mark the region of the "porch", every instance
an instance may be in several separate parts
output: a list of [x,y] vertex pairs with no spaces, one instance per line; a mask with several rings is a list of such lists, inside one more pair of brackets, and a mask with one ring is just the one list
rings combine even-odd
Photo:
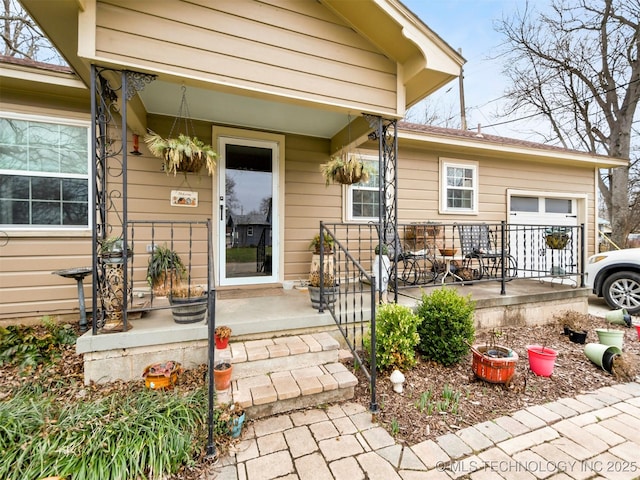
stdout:
[[[84,355],[85,383],[139,379],[146,365],[171,359],[181,362],[187,368],[207,363],[208,327],[205,322],[178,325],[173,321],[170,308],[148,311],[139,319],[128,320],[132,328],[128,331],[94,335],[89,331],[77,340],[77,352]],[[306,288],[284,289],[280,287],[245,290],[241,298],[215,299],[215,321],[217,325],[228,325],[233,329],[232,352],[234,343],[290,336],[328,333],[339,343],[341,348],[347,347],[339,328],[341,315],[336,322],[328,310],[320,313],[312,307]],[[510,325],[534,325],[549,322],[557,311],[568,309],[586,312],[589,290],[554,278],[544,280],[523,278],[509,281],[505,294],[501,295],[499,281],[475,282],[471,286],[451,282],[447,287],[456,289],[463,295],[470,295],[476,303],[475,322],[477,328],[484,329]],[[412,287],[399,290],[398,303],[414,306],[424,292],[428,294],[429,290],[421,287]],[[367,328],[371,313],[369,308],[364,307],[357,313],[363,320],[341,324],[356,336]],[[345,317],[354,311],[342,304],[337,310],[343,307]],[[218,290],[217,297],[225,296],[225,290]],[[368,298],[362,298],[362,305],[368,305]],[[167,300],[155,299],[159,304]],[[354,299],[359,304],[361,299]]]

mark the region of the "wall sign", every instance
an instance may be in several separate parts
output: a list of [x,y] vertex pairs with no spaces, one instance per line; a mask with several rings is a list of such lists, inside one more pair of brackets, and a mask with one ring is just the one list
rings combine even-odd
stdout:
[[187,191],[171,190],[171,200],[170,202],[171,206],[186,207],[198,207],[198,192]]

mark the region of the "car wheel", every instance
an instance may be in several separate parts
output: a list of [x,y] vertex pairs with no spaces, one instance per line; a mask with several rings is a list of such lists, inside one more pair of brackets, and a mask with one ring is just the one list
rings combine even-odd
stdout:
[[605,281],[603,285],[603,295],[606,302],[610,307],[616,309],[623,308],[633,315],[640,313],[640,274],[628,271],[621,271],[610,275]]

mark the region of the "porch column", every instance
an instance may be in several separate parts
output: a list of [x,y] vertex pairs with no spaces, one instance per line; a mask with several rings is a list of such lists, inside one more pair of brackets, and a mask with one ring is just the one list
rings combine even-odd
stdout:
[[[397,154],[398,150],[397,143],[397,119],[385,119],[379,116],[364,114],[370,125],[374,129],[370,136],[372,140],[378,139],[379,161],[379,203],[380,207],[378,223],[381,227],[378,232],[378,244],[386,244],[392,247],[393,259],[391,263],[390,270],[394,269],[397,263],[399,250],[397,228]],[[389,283],[393,286],[394,294],[394,300],[397,304],[398,294],[397,275],[389,271]],[[377,279],[381,290],[382,284],[382,277]]]

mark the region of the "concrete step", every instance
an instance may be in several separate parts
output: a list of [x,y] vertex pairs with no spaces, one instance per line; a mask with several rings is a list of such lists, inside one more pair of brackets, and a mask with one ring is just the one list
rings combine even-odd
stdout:
[[296,368],[308,367],[337,361],[340,345],[329,333],[317,333],[313,334],[279,337],[268,339],[243,342],[232,342],[228,345],[231,352],[231,361],[233,365],[233,378],[238,379],[278,372],[284,372]]
[[242,342],[230,343],[233,366],[231,388],[223,392],[217,392],[217,401],[221,403],[237,402],[244,407],[249,418],[258,418],[333,402],[347,400],[353,398],[357,378],[347,367],[338,361],[338,357],[344,358],[344,351],[340,351],[338,342],[326,333],[315,334]]

